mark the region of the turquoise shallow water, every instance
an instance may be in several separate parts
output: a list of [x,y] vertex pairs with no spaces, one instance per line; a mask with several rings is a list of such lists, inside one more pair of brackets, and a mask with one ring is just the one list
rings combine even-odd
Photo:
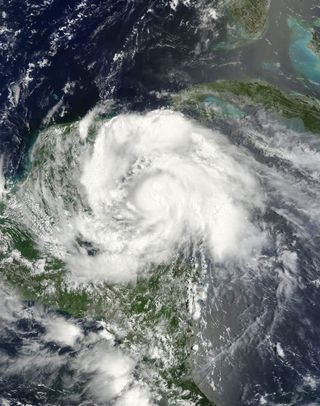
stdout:
[[210,106],[215,110],[217,114],[224,118],[240,118],[244,117],[244,112],[235,106],[223,100],[213,96],[209,96],[205,97],[204,102],[208,104]]
[[288,25],[290,29],[291,34],[291,42],[289,50],[289,53],[294,69],[307,79],[315,84],[320,85],[320,55],[314,52],[309,46],[310,42],[312,39],[312,27],[306,27],[298,20],[293,17],[288,19]]

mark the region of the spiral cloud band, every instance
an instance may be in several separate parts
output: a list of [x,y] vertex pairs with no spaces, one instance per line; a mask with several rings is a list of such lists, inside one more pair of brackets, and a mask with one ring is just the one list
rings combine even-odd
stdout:
[[[264,234],[252,221],[252,212],[263,210],[263,201],[259,185],[246,162],[246,155],[233,147],[219,132],[204,128],[179,113],[167,110],[156,110],[143,115],[135,114],[122,114],[102,124],[94,140],[89,140],[88,131],[94,119],[92,114],[66,137],[56,137],[55,163],[59,160],[63,176],[56,172],[47,181],[45,171],[36,175],[37,183],[32,182],[32,172],[25,184],[32,190],[32,207],[38,207],[31,216],[50,214],[50,220],[40,222],[48,226],[40,231],[42,241],[56,241],[56,248],[69,267],[72,275],[78,281],[96,281],[125,282],[136,279],[137,275],[151,266],[169,262],[175,255],[188,255],[191,247],[201,246],[215,261],[248,261],[261,251],[265,238]],[[68,148],[77,148],[78,161],[66,170]],[[76,204],[70,207],[66,193],[71,186],[78,196]],[[42,147],[35,145],[35,157]],[[66,195],[64,199],[56,199],[57,195]],[[45,135],[40,143],[47,143]]]

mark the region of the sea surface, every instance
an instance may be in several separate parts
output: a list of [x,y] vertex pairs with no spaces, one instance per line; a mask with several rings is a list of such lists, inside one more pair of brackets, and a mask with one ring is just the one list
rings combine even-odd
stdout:
[[265,405],[320,406],[320,204],[320,6],[316,0],[56,0],[0,0],[0,406],[106,406],[188,406],[205,405],[228,406]]

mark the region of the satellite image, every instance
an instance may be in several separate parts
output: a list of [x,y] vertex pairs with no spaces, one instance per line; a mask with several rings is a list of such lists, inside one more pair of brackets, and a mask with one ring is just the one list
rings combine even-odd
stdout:
[[320,406],[320,0],[0,0],[0,406]]

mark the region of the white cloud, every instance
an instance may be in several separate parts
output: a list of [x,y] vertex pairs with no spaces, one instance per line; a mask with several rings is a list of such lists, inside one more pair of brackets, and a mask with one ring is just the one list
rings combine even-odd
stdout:
[[[59,127],[42,134],[35,145],[33,153],[35,159],[38,151],[52,143],[50,150],[55,150],[55,159],[35,169],[23,186],[20,206],[24,220],[33,231],[39,234],[39,243],[43,244],[67,263],[73,280],[78,283],[92,281],[128,282],[134,279],[151,264],[159,264],[170,261],[178,252],[187,252],[191,245],[204,244],[209,254],[217,261],[249,262],[258,255],[265,241],[265,234],[252,222],[252,211],[264,209],[263,194],[244,153],[232,146],[219,132],[207,129],[188,119],[180,113],[167,110],[158,110],[143,115],[123,113],[102,125],[93,144],[89,141],[85,142],[87,131],[93,120],[92,114],[82,121],[79,126],[73,126],[67,138]],[[72,166],[67,157],[71,154],[73,158]],[[72,190],[72,196],[67,195],[68,190]],[[69,204],[73,199],[77,206]]]
[[46,327],[47,331],[45,337],[46,341],[53,341],[61,345],[70,346],[74,346],[77,340],[82,337],[82,332],[79,326],[76,325],[72,322],[65,319],[61,317],[55,317],[46,321]]
[[106,343],[102,342],[93,348],[83,352],[76,362],[75,366],[77,373],[86,373],[93,374],[87,386],[87,388],[94,397],[101,401],[108,401],[118,396],[130,386],[134,381],[132,373],[136,364],[135,360],[125,354],[120,350],[110,346]]
[[86,160],[81,181],[92,211],[90,216],[83,213],[73,219],[73,228],[87,240],[101,248],[101,253],[95,256],[73,256],[68,258],[70,266],[78,272],[75,277],[94,279],[108,279],[115,282],[126,281],[135,278],[138,272],[149,264],[169,261],[177,251],[187,249],[190,244],[204,240],[213,257],[218,261],[250,259],[255,251],[259,252],[264,242],[264,235],[250,220],[250,210],[263,207],[259,186],[249,168],[237,161],[233,147],[221,139],[220,133],[202,128],[178,113],[167,111],[156,111],[143,115],[121,115],[106,123],[97,136],[91,156]]
[[138,386],[135,386],[129,390],[116,402],[115,406],[150,406],[153,404],[150,400],[150,396],[149,392],[145,389]]

